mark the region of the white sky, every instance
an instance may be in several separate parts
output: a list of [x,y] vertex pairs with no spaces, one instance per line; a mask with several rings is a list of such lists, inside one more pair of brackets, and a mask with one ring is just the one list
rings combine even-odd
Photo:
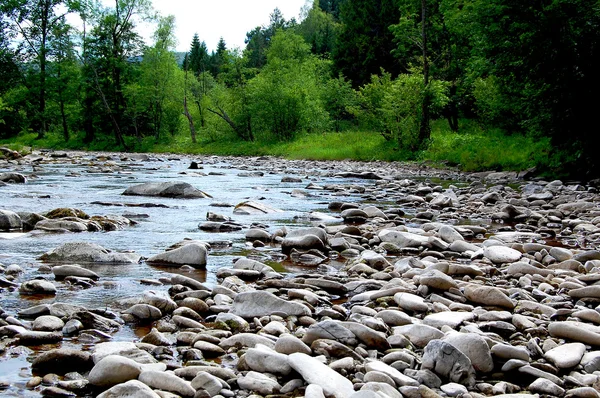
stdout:
[[[205,41],[209,51],[215,50],[220,37],[224,38],[228,49],[239,47],[243,49],[246,33],[258,26],[267,25],[269,21],[269,16],[276,7],[280,9],[285,19],[298,18],[301,10],[307,0],[152,0],[155,9],[163,16],[174,15],[176,20],[177,51],[189,51],[190,46],[194,33],[198,33],[200,41]],[[151,37],[152,28],[139,26],[139,32],[145,37]]]

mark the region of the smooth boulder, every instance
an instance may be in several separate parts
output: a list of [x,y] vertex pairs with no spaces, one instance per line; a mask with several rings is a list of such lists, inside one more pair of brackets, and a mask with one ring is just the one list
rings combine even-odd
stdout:
[[192,186],[191,184],[182,182],[164,182],[160,183],[145,183],[128,187],[121,195],[142,196],[148,196],[172,198],[182,198],[186,199],[201,198],[208,198],[213,197],[208,194]]
[[176,266],[189,265],[195,268],[201,268],[206,266],[208,257],[208,253],[207,246],[201,242],[191,241],[192,242],[183,245],[183,246],[152,256],[146,260],[150,264],[171,265]]
[[296,316],[310,315],[311,311],[308,307],[300,303],[284,300],[271,293],[264,291],[253,291],[241,293],[236,296],[232,306],[230,312],[243,318],[250,318],[266,316],[276,314],[281,314],[285,316],[295,315]]
[[141,256],[135,253],[124,253],[114,252],[99,245],[87,242],[68,242],[42,255],[39,260],[54,263],[96,263],[119,264],[136,264],[141,260]]

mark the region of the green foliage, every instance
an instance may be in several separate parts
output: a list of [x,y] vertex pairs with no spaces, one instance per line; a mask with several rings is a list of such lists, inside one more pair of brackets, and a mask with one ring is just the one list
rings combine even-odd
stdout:
[[301,37],[289,31],[280,30],[275,36],[268,54],[268,63],[260,74],[249,82],[249,88],[251,100],[249,105],[252,116],[252,129],[265,135],[270,135],[282,140],[291,140],[299,131],[321,131],[327,126],[328,118],[321,102],[320,88],[319,61],[311,55],[309,47]]
[[341,73],[352,81],[354,87],[358,87],[368,82],[373,74],[378,74],[381,69],[396,75],[402,71],[398,62],[392,54],[394,47],[394,37],[389,27],[399,21],[399,0],[349,0],[342,2],[340,9],[340,19],[342,26],[333,54],[333,59],[337,74]]
[[460,123],[463,127],[460,133],[453,132],[440,121],[433,124],[432,145],[422,155],[423,159],[448,166],[456,166],[465,171],[504,170],[513,170],[517,171],[524,170],[544,162],[551,149],[549,139],[545,138],[540,139],[530,136],[516,135],[506,136],[502,130],[496,129],[484,129],[478,123],[463,119]]
[[478,45],[474,47],[487,62],[483,63],[484,71],[497,77],[501,94],[504,98],[503,103],[512,105],[510,114],[506,118],[511,124],[511,129],[551,137],[554,146],[573,155],[564,159],[577,159],[567,167],[580,176],[600,172],[600,165],[594,149],[595,133],[589,126],[595,125],[595,102],[588,99],[594,98],[600,87],[600,77],[597,72],[600,67],[600,35],[600,8],[597,1],[577,0],[556,0],[547,2],[507,0],[474,0],[471,10],[473,22],[470,26]]
[[420,141],[419,132],[421,124],[421,115],[422,105],[426,95],[429,97],[430,105],[432,111],[440,110],[448,101],[446,94],[446,84],[438,80],[432,80],[426,88],[424,84],[423,75],[414,73],[412,74],[402,74],[394,80],[385,92],[381,104],[381,111],[386,135],[398,142],[399,147],[415,151],[421,148],[424,143]]
[[392,83],[391,74],[382,72],[380,76],[376,75],[372,75],[369,83],[362,86],[359,90],[356,104],[349,107],[349,111],[356,117],[362,129],[375,131],[385,136],[386,130],[382,108],[383,103],[386,93],[390,88]]
[[311,46],[312,53],[327,56],[333,52],[341,26],[335,19],[334,14],[325,12],[321,9],[316,1],[304,19],[296,28],[296,32],[303,37],[306,42]]
[[209,62],[209,56],[208,51],[206,45],[204,41],[200,42],[197,32],[193,37],[189,54],[188,63],[189,61],[188,67],[191,72],[196,76],[208,70]]
[[351,115],[350,110],[356,105],[357,99],[357,93],[352,87],[350,82],[340,75],[339,77],[326,80],[323,86],[323,104],[325,109],[333,120],[334,126],[334,130],[338,133],[340,130],[340,122],[345,119],[349,119]]
[[[19,144],[61,148],[158,150],[230,154],[268,154],[327,159],[417,159],[460,165],[463,169],[524,168],[537,164],[557,174],[566,169],[580,178],[600,173],[600,163],[595,153],[595,95],[599,90],[600,8],[597,1],[561,0],[538,2],[531,0],[315,0],[304,9],[301,23],[285,19],[277,8],[271,14],[269,23],[248,33],[244,52],[228,50],[223,39],[211,55],[196,34],[181,71],[173,55],[173,18],[154,19],[149,0],[116,0],[112,2],[56,0],[6,0],[0,3],[0,139],[13,138]],[[158,22],[152,46],[144,45],[135,24],[150,20]],[[84,22],[83,31],[76,32],[59,13],[77,11]],[[449,129],[438,119],[443,116],[449,121]],[[329,128],[340,133],[325,133]]]

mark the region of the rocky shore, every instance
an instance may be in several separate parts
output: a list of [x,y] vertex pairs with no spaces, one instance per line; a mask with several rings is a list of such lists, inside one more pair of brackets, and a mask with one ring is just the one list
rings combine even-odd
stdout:
[[[463,173],[402,164],[376,163],[285,161],[268,158],[219,158],[249,174],[280,174],[282,182],[299,184],[290,194],[293,198],[327,192],[327,211],[304,214],[305,226],[246,225],[237,220],[245,214],[278,212],[267,200],[242,202],[231,208],[215,207],[198,226],[200,230],[244,234],[248,254],[217,271],[218,283],[211,286],[179,273],[139,282],[149,287],[142,295],[115,302],[111,308],[86,308],[74,302],[56,301],[19,310],[0,309],[0,359],[27,352],[32,374],[25,388],[42,396],[157,397],[224,397],[386,398],[515,396],[600,397],[600,198],[595,187],[557,181],[525,180],[515,173]],[[136,221],[122,216],[89,216],[81,209],[59,208],[47,213],[15,212],[0,205],[0,232],[5,236],[35,231],[72,234],[72,241],[39,255],[39,266],[51,273],[46,278],[26,279],[19,264],[0,264],[0,291],[17,291],[22,295],[53,296],[61,283],[91,288],[104,276],[89,269],[88,264],[143,263],[185,269],[205,268],[215,242],[186,239],[149,258],[133,252],[119,252],[78,239],[78,232],[114,231],[132,226]],[[122,194],[204,200],[211,194],[179,181],[174,170],[172,181],[133,185]],[[20,159],[0,160],[0,180],[7,184],[28,184],[22,166],[78,159],[90,155],[38,153]],[[117,330],[133,325],[147,327],[147,333],[135,341],[112,341]],[[132,155],[96,154],[115,173],[121,160]],[[265,261],[265,249],[281,263],[294,265],[295,273],[277,272],[274,262]],[[194,158],[193,173],[216,158]],[[0,387],[11,392],[11,385],[0,377]],[[351,194],[356,201],[336,201]],[[136,159],[143,163],[149,154]]]

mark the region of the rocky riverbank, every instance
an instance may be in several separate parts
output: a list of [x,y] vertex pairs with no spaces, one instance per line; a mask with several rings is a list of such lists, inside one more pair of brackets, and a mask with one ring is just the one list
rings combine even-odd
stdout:
[[[557,181],[525,181],[514,173],[465,174],[401,164],[377,163],[286,161],[269,158],[218,158],[249,175],[274,174],[299,186],[290,192],[293,198],[325,193],[327,211],[304,214],[307,226],[247,225],[235,219],[254,212],[278,212],[267,200],[248,201],[207,214],[199,230],[244,233],[248,251],[231,265],[217,270],[218,283],[211,286],[179,273],[140,281],[149,288],[141,295],[116,302],[109,308],[88,308],[73,302],[51,302],[20,310],[0,309],[0,355],[5,358],[26,353],[31,361],[27,391],[45,396],[228,397],[254,396],[362,398],[510,396],[514,394],[599,398],[600,381],[600,200],[596,188]],[[149,258],[133,252],[118,252],[78,239],[77,231],[111,231],[130,227],[134,220],[108,215],[93,219],[80,209],[58,209],[49,215],[0,209],[0,229],[8,235],[34,230],[72,234],[74,240],[39,256],[39,266],[52,276],[26,280],[19,263],[0,266],[0,289],[53,297],[61,283],[92,289],[104,276],[89,269],[90,264],[143,262],[185,270],[205,267],[217,242],[185,240]],[[0,180],[8,184],[25,184],[32,176],[22,171],[29,167],[43,167],[45,162],[78,162],[85,155],[40,153],[0,163]],[[133,184],[122,194],[203,200],[211,195],[177,181],[179,169],[167,183]],[[148,329],[137,341],[112,341],[118,329],[140,324]],[[95,155],[107,173],[119,172],[120,163],[130,155]],[[218,159],[201,157],[187,173],[202,174],[202,166]],[[276,262],[294,265],[295,273],[277,272]],[[7,381],[6,394],[20,395]],[[142,164],[149,155],[136,155]],[[355,201],[335,200],[350,195]]]

